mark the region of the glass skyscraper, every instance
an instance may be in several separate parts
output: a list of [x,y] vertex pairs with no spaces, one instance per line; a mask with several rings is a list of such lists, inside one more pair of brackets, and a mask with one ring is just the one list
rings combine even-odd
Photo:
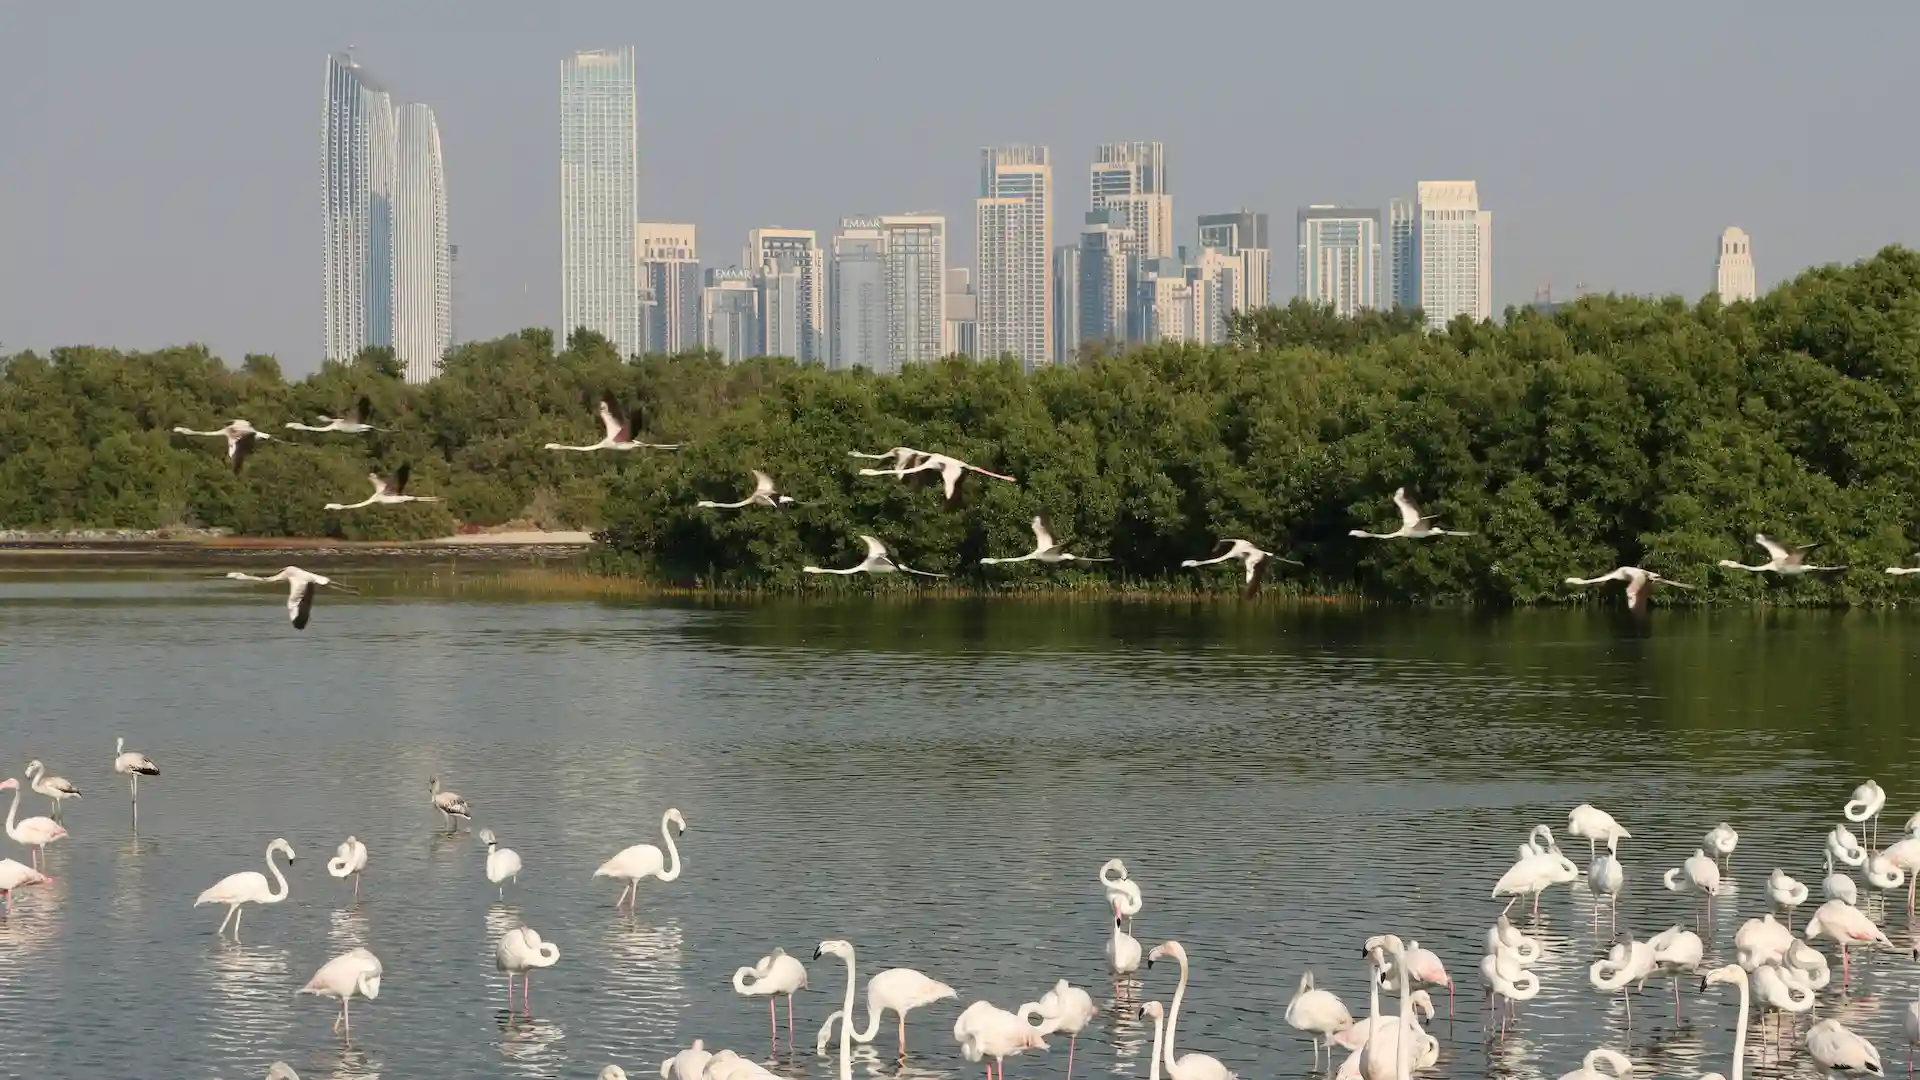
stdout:
[[327,57],[323,119],[323,347],[325,360],[351,360],[365,347],[392,345],[392,188],[394,176],[395,114],[390,94],[345,53]]
[[423,104],[407,104],[398,113],[396,166],[392,214],[394,298],[392,344],[410,383],[431,380],[452,341],[451,245],[449,241],[445,174],[437,125],[432,109]]
[[562,338],[583,327],[603,335],[624,355],[642,350],[640,285],[635,256],[635,227],[637,219],[637,113],[634,47],[577,52],[563,62],[561,89],[561,130]]

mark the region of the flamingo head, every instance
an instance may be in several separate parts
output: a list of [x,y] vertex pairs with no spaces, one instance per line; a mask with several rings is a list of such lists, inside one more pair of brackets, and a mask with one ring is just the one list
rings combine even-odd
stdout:
[[854,954],[853,946],[849,942],[839,939],[831,939],[821,942],[816,948],[813,958],[818,959],[824,956],[834,956],[851,961]]
[[296,861],[295,853],[288,841],[283,838],[276,838],[269,846],[269,851],[279,851],[284,853],[289,863]]
[[0,782],[0,790],[17,790],[19,786],[19,781],[15,778],[10,778]]
[[1161,1002],[1155,1000],[1147,1002],[1140,1007],[1140,1014],[1143,1018],[1164,1019],[1164,1008]]
[[1155,947],[1149,952],[1147,960],[1148,966],[1151,967],[1154,961],[1164,957],[1171,957],[1184,965],[1187,959],[1184,947],[1177,941],[1167,941]]
[[678,831],[683,833],[687,827],[686,823],[680,811],[676,808],[670,808],[665,815],[666,819],[676,825]]
[[1745,984],[1748,980],[1746,971],[1737,964],[1729,964],[1708,972],[1702,979],[1701,988],[1703,993],[1710,984]]
[[1351,537],[1364,538],[1368,536],[1368,533],[1364,530],[1358,529],[1354,529],[1349,531],[1348,535]]
[[379,996],[382,975],[378,972],[372,971],[363,971],[357,978],[357,989],[361,996],[370,1000],[375,999]]
[[497,839],[495,833],[489,828],[483,828],[479,833],[477,839],[489,848],[494,847],[497,843]]

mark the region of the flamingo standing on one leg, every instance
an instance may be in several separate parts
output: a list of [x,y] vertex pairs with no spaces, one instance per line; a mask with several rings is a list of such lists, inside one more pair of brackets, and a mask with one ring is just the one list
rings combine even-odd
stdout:
[[1841,952],[1843,963],[1843,989],[1850,983],[1849,946],[1854,944],[1879,945],[1892,949],[1892,943],[1870,918],[1853,905],[1839,900],[1829,900],[1818,908],[1805,927],[1805,936],[1809,941],[1823,935],[1833,937]]
[[361,874],[368,862],[368,852],[366,846],[355,837],[350,835],[336,850],[336,856],[328,861],[327,868],[330,875],[337,878],[354,877],[354,890],[353,899],[357,901]]
[[1036,1002],[1024,1004],[1019,1011],[1019,1018],[1025,1023],[1029,1012],[1035,1013],[1041,1020],[1037,1031],[1043,1036],[1057,1031],[1069,1034],[1070,1040],[1067,1076],[1070,1080],[1078,1035],[1097,1014],[1097,1009],[1090,994],[1086,990],[1071,986],[1067,980],[1061,979]]
[[116,756],[113,767],[116,772],[130,776],[130,796],[134,826],[137,832],[138,822],[138,782],[141,775],[159,775],[160,769],[145,753],[138,751],[130,751],[125,748],[125,738],[116,738]]

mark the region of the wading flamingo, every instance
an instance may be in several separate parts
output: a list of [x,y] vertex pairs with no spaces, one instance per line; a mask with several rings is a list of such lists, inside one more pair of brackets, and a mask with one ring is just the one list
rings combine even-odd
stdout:
[[1620,1080],[1634,1071],[1634,1064],[1626,1056],[1607,1048],[1596,1048],[1586,1054],[1581,1068],[1561,1076],[1559,1080]]
[[1534,914],[1538,915],[1539,895],[1552,885],[1570,883],[1578,879],[1579,873],[1578,867],[1563,855],[1555,851],[1521,857],[1496,883],[1490,896],[1495,899],[1506,894],[1513,898],[1501,914],[1505,915],[1522,896],[1532,895]]
[[441,812],[447,824],[447,831],[450,835],[458,830],[456,819],[471,820],[472,808],[468,801],[458,793],[442,788],[440,779],[436,774],[429,778],[429,788],[431,804],[437,811]]
[[368,864],[368,852],[366,846],[355,837],[350,835],[336,850],[336,856],[328,861],[327,868],[330,875],[337,878],[354,877],[354,898],[357,902],[361,874]]
[[[1742,1080],[1743,1066],[1751,998],[1750,982],[1747,972],[1737,964],[1729,964],[1708,972],[1702,979],[1701,988],[1703,993],[1710,984],[1735,984],[1739,990],[1739,1009],[1732,1057],[1731,1080]],[[1727,1080],[1716,1073],[1704,1075],[1700,1080],[1708,1080],[1715,1077]]]
[[5,832],[16,842],[29,847],[34,866],[37,870],[44,858],[46,845],[65,837],[67,833],[63,827],[49,817],[35,816],[16,822],[16,814],[20,798],[20,785],[17,779],[9,778],[0,782],[0,790],[13,790],[13,796],[5,821]]
[[17,889],[52,882],[52,878],[26,864],[22,864],[10,858],[0,859],[0,893],[5,895],[7,914],[11,915],[13,908],[14,893]]
[[515,851],[499,846],[495,832],[489,828],[481,830],[479,839],[487,848],[485,874],[490,883],[497,884],[499,898],[504,901],[504,883],[511,879],[517,886],[517,876],[522,868],[521,858]]
[[44,764],[36,758],[28,763],[25,772],[32,790],[49,798],[54,819],[58,821],[62,813],[62,805],[67,798],[81,798],[81,790],[64,777],[47,775]]
[[[1345,1004],[1332,992],[1316,988],[1312,972],[1310,968],[1302,974],[1296,991],[1286,1007],[1284,1017],[1289,1026],[1310,1035],[1316,1068],[1322,1042],[1354,1025],[1354,1020]],[[1329,1043],[1329,1060],[1331,1063],[1331,1047]]]
[[687,826],[678,808],[669,808],[662,816],[661,828],[666,854],[657,846],[650,843],[635,844],[620,851],[595,870],[593,877],[605,877],[628,882],[616,903],[616,911],[624,902],[637,909],[638,884],[642,879],[653,877],[665,882],[672,882],[679,878],[682,869],[680,857],[670,826],[675,826],[683,834]]
[[1618,833],[1607,837],[1607,851],[1593,860],[1588,872],[1588,885],[1594,901],[1594,918],[1596,925],[1601,898],[1606,898],[1610,919],[1610,928],[1617,934],[1617,911],[1619,895],[1623,888],[1625,879],[1623,866],[1617,857]]
[[1130,877],[1123,861],[1117,858],[1109,860],[1100,867],[1099,881],[1106,893],[1109,903],[1118,905],[1119,913],[1127,917],[1128,932],[1132,929],[1133,917],[1141,911],[1143,902],[1140,887]]
[[1871,778],[1856,787],[1843,809],[1843,816],[1850,822],[1858,824],[1866,823],[1873,830],[1873,839],[1869,840],[1869,847],[1877,842],[1877,819],[1884,807],[1887,799],[1885,791]]
[[1414,1050],[1415,1038],[1423,1035],[1414,1018],[1408,966],[1398,939],[1388,934],[1384,949],[1376,954],[1383,960],[1382,971],[1390,966],[1397,971],[1397,988],[1401,1001],[1399,1022],[1374,1029],[1353,1062],[1356,1074],[1364,1080],[1408,1080],[1419,1051]]
[[1590,842],[1590,859],[1597,857],[1597,845],[1617,836],[1621,839],[1629,839],[1633,835],[1618,823],[1610,814],[1584,802],[1572,809],[1568,815],[1568,831],[1570,835],[1588,838]]
[[1738,833],[1731,825],[1723,821],[1708,831],[1703,838],[1702,850],[1710,853],[1721,866],[1723,872],[1730,871],[1730,861],[1738,842]]
[[1667,870],[1663,878],[1664,886],[1671,891],[1692,894],[1705,899],[1705,921],[1700,924],[1703,929],[1710,927],[1712,920],[1712,901],[1721,889],[1721,878],[1719,865],[1702,850],[1697,850],[1695,854],[1687,858],[1681,867]]
[[1842,900],[1849,904],[1857,903],[1857,885],[1850,876],[1835,869],[1833,852],[1829,850],[1826,855],[1826,867],[1827,873],[1822,882],[1823,894],[1829,900]]
[[[1232,1080],[1236,1075],[1211,1055],[1193,1053],[1177,1056],[1175,1047],[1179,1015],[1189,977],[1189,961],[1184,947],[1176,940],[1169,940],[1152,949],[1148,955],[1149,968],[1155,959],[1170,956],[1178,963],[1180,974],[1167,1019],[1165,1044],[1162,1059],[1170,1080]],[[1409,989],[1403,977],[1401,984],[1403,1020],[1409,1016],[1409,1005],[1404,1001]],[[1378,1035],[1368,1043],[1372,1045],[1378,1040]]]
[[776,946],[771,953],[759,959],[754,966],[737,968],[732,981],[734,992],[745,997],[765,996],[769,1005],[770,1040],[777,1045],[777,1026],[775,998],[782,995],[786,997],[789,1025],[789,1048],[793,1039],[793,996],[808,986],[808,977],[804,964]]
[[216,935],[222,935],[230,921],[233,927],[235,943],[239,941],[241,909],[244,904],[275,904],[285,900],[289,892],[288,884],[274,860],[275,852],[283,853],[290,866],[295,860],[294,850],[284,838],[276,838],[266,847],[265,860],[275,882],[271,887],[266,876],[257,871],[245,871],[231,874],[200,894],[194,903],[195,907],[211,903],[227,905],[228,911]]
[[145,753],[138,751],[130,751],[125,748],[125,739],[121,737],[116,739],[116,755],[113,768],[115,772],[130,776],[130,796],[135,828],[138,824],[138,783],[140,775],[159,775],[160,769]]
[[1522,966],[1530,966],[1540,960],[1543,950],[1539,940],[1528,935],[1513,925],[1504,912],[1489,929],[1486,936],[1486,950],[1489,954],[1502,950],[1510,952]]
[[560,950],[556,944],[544,941],[533,928],[522,925],[505,931],[496,946],[496,968],[509,976],[508,1014],[512,1014],[512,1001],[515,976],[519,976],[523,984],[522,1001],[524,1014],[530,1016],[530,970],[554,966],[560,956]]
[[706,1067],[715,1054],[705,1049],[703,1040],[695,1039],[690,1046],[679,1051],[671,1057],[663,1060],[660,1065],[661,1080],[703,1080]]
[[1109,898],[1112,903],[1113,915],[1111,932],[1105,947],[1105,953],[1109,968],[1115,979],[1117,998],[1121,985],[1137,972],[1142,960],[1142,948],[1137,939],[1121,928],[1123,907],[1119,899],[1110,894]]
[[989,1080],[997,1075],[1004,1080],[1004,1057],[1020,1054],[1028,1049],[1047,1049],[1047,1044],[1041,1031],[1027,1023],[1022,1017],[978,999],[963,1012],[954,1025],[954,1037],[960,1045],[964,1057],[971,1062],[991,1058],[986,1067]]
[[1838,1019],[1828,1017],[1809,1027],[1805,1040],[1810,1056],[1825,1069],[1883,1075],[1880,1057],[1872,1042],[1846,1028]]
[[1770,902],[1784,910],[1787,917],[1787,925],[1790,931],[1794,911],[1808,900],[1810,894],[1807,886],[1776,867],[1768,877],[1768,893]]
[[1680,975],[1696,975],[1704,956],[1704,943],[1696,933],[1677,924],[1653,937],[1649,942],[1658,971],[1672,976],[1675,999],[1676,1024],[1680,1016]]
[[850,1067],[850,1047],[852,1042],[871,1043],[877,1034],[882,1014],[889,1009],[896,1013],[900,1058],[905,1059],[904,1027],[906,1015],[915,1009],[957,996],[953,988],[909,968],[891,968],[876,974],[867,983],[868,1024],[864,1032],[855,1031],[852,1022],[856,980],[855,951],[849,942],[835,939],[822,942],[816,949],[815,958],[832,955],[842,958],[847,963],[847,985],[842,1008],[829,1016],[822,1026],[816,1045],[822,1047],[835,1023],[840,1022],[840,1076],[846,1076]]
[[339,955],[320,968],[298,993],[337,998],[341,1003],[341,1012],[334,1022],[332,1030],[337,1033],[344,1031],[347,1040],[351,1041],[350,1000],[356,994],[369,1001],[378,998],[383,972],[381,961],[370,951],[364,948],[356,948]]
[[1840,950],[1843,962],[1843,989],[1850,983],[1849,945],[1878,945],[1892,950],[1893,944],[1871,919],[1853,905],[1840,900],[1830,900],[1819,907],[1805,926],[1805,938],[1810,941],[1823,935],[1833,938]]
[[1078,1036],[1099,1012],[1087,990],[1071,986],[1067,980],[1061,979],[1037,1001],[1023,1005],[1019,1012],[1020,1019],[1024,1022],[1030,1012],[1038,1016],[1040,1022],[1037,1027],[1041,1036],[1062,1032],[1069,1034],[1070,1040],[1067,1074],[1070,1079]]
[[1608,956],[1591,964],[1589,971],[1590,983],[1595,989],[1608,993],[1620,991],[1628,1023],[1631,1024],[1631,999],[1628,986],[1633,983],[1642,983],[1659,969],[1651,943],[1634,941],[1630,936],[1612,947]]

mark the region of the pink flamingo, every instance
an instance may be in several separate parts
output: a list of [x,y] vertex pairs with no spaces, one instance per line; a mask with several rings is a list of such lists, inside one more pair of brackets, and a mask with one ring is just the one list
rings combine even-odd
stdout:
[[19,779],[10,778],[0,783],[0,790],[12,790],[14,794],[5,822],[5,829],[9,837],[17,842],[27,846],[33,851],[34,866],[37,870],[46,845],[66,836],[68,831],[50,818],[40,816],[30,817],[16,823],[16,816],[20,795]]
[[0,859],[0,892],[5,894],[8,914],[11,915],[13,908],[13,894],[16,889],[28,886],[50,883],[52,878],[28,866],[10,858]]

